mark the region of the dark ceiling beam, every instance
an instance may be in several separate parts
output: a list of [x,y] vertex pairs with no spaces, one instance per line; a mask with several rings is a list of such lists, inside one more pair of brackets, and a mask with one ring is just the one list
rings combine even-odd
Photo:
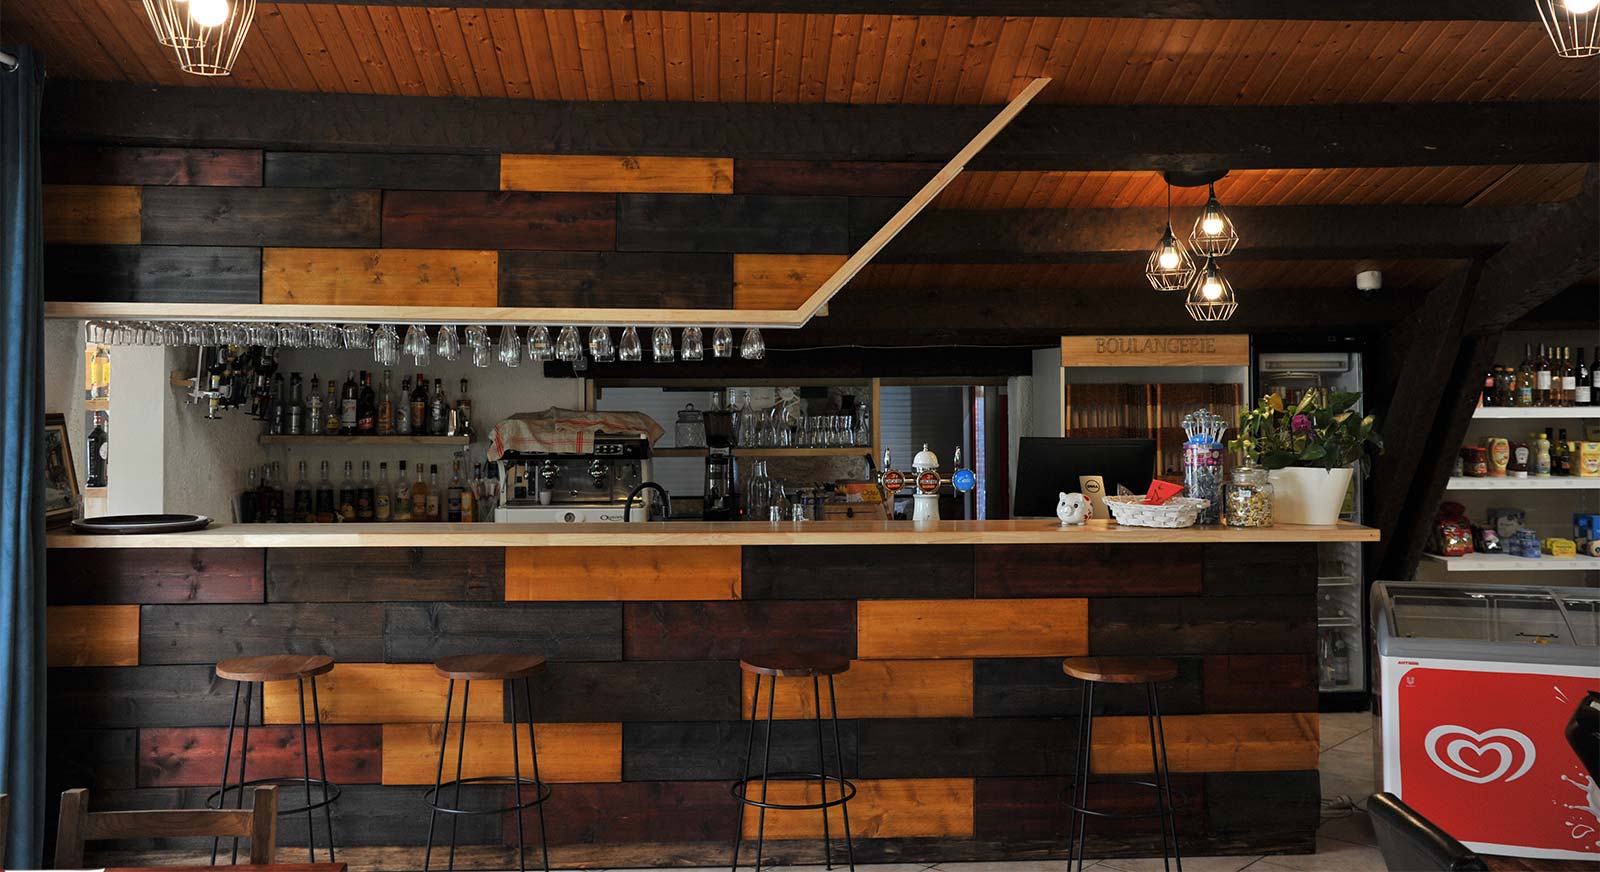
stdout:
[[[687,155],[806,160],[945,161],[993,116],[993,106],[950,106],[648,102],[550,102],[497,98],[434,98],[52,81],[45,90],[42,130],[46,140],[352,151],[443,153],[549,153]],[[1593,162],[1600,159],[1600,140],[1592,126],[1592,103],[1503,103],[1469,104],[1367,104],[1285,107],[1031,106],[970,165],[972,169],[1039,170],[1180,170],[1418,166]]]
[[[1492,253],[1562,206],[1550,204],[1526,207],[1469,209],[1451,206],[1303,206],[1229,207],[1228,211],[1245,242],[1230,256],[1230,260],[1272,260],[1370,258],[1469,258]],[[1145,261],[1168,216],[1164,209],[1134,208],[1122,209],[925,210],[873,261],[879,263],[1081,263]],[[860,200],[852,201],[851,240],[863,239],[882,225],[898,201]],[[1175,231],[1186,240],[1195,208],[1175,212]]]
[[[679,11],[714,12],[892,14],[909,15],[970,15],[980,11],[983,15],[1006,16],[1091,17],[1205,20],[1224,19],[1383,21],[1450,20],[1534,21],[1539,19],[1532,3],[1510,3],[1503,0],[1341,0],[1333,4],[1276,0],[987,0],[978,8],[969,0],[661,0],[648,8]],[[472,0],[475,7],[506,9],[533,8],[630,10],[640,8],[639,0]],[[421,0],[307,0],[312,4],[335,5],[396,6],[418,5]]]
[[1470,334],[1498,333],[1600,268],[1600,190],[1600,168],[1591,166],[1575,198],[1555,205],[1555,210],[1531,231],[1507,246],[1487,263],[1465,328]]

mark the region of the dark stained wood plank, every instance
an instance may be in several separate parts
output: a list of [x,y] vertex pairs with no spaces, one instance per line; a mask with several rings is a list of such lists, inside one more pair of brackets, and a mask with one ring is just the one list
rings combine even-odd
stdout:
[[71,145],[56,145],[41,151],[42,172],[45,183],[151,185],[261,186],[263,175],[263,156],[261,150],[247,149],[103,147]]
[[[549,827],[549,842],[554,846],[580,844],[607,845],[690,842],[729,842],[733,837],[737,819],[725,783],[685,781],[566,785],[558,787],[560,800],[547,805],[545,822]],[[539,811],[527,810],[523,821],[525,834],[539,831]],[[506,824],[506,843],[515,845],[515,823]]]
[[790,161],[747,159],[735,159],[734,194],[770,194],[907,198],[915,194],[940,168],[940,164],[930,162],[847,161]]
[[630,660],[700,660],[737,659],[746,654],[778,649],[804,654],[855,657],[855,605],[845,601],[780,602],[768,601],[736,601],[732,602],[631,602],[624,604],[624,656]]
[[[1047,838],[1065,843],[1068,819],[1066,804],[1071,798],[1072,779],[1068,777],[979,777],[975,786],[975,836],[980,839],[1023,840]],[[1204,777],[1176,772],[1171,779],[1175,802],[1181,803],[1176,819],[1180,835],[1193,836],[1204,831]],[[1153,809],[1153,797],[1149,788],[1117,782],[1105,782],[1091,785],[1093,807],[1124,813],[1144,813]],[[1091,822],[1088,843],[1091,849],[1103,833],[1160,833],[1160,826],[1154,818],[1127,820],[1108,819]],[[1191,846],[1182,843],[1185,855]]]
[[[981,717],[1076,717],[1080,709],[1082,684],[1063,674],[1060,658],[978,660],[974,664],[974,716]],[[1203,712],[1201,683],[1202,669],[1200,658],[1176,658],[1180,673],[1175,679],[1158,685],[1160,705],[1165,715]],[[1144,685],[1101,685],[1096,686],[1094,710],[1097,715],[1143,715],[1147,709]]]
[[1319,691],[1316,658],[1309,654],[1279,654],[1275,655],[1217,655],[1204,658],[1204,709],[1209,712],[1260,712],[1311,711],[1317,708]]
[[387,662],[432,662],[443,656],[484,653],[508,653],[537,655],[557,660],[614,661],[622,658],[623,621],[621,607],[612,603],[385,603],[384,657]]
[[1075,755],[1075,721],[1056,719],[985,718],[981,719],[896,719],[860,721],[860,776],[864,778],[1009,776],[1064,774],[1071,773]]
[[138,732],[133,729],[65,729],[52,724],[47,745],[48,762],[47,770],[51,785],[84,787],[93,791],[130,788],[136,786]]
[[[738,778],[748,736],[749,721],[628,723],[623,726],[623,781],[691,781]],[[774,721],[772,771],[815,771],[817,763],[815,724],[809,720]],[[839,725],[847,777],[855,777],[859,720],[841,719]],[[827,741],[830,768],[834,767],[830,734]],[[758,743],[765,738],[765,725],[758,726]]]
[[1539,224],[1495,254],[1486,263],[1468,315],[1465,329],[1472,334],[1499,333],[1538,306],[1600,269],[1600,242],[1586,230],[1600,223],[1600,167],[1590,165],[1576,197],[1553,206],[1552,211]]
[[499,270],[499,305],[514,307],[562,306],[579,307],[731,308],[733,303],[732,257],[725,254],[678,253],[654,254],[615,252],[584,253],[508,251],[501,255]]
[[[235,683],[216,678],[210,665],[107,667],[52,669],[49,676],[49,724],[91,724],[105,728],[171,726],[211,726],[228,723]],[[259,705],[251,714],[254,723],[260,722]]]
[[617,249],[623,251],[801,253],[849,254],[848,223],[848,202],[845,198],[747,195],[623,194],[618,197]]
[[1222,835],[1240,837],[1248,834],[1284,829],[1314,831],[1320,818],[1320,778],[1317,770],[1305,771],[1211,773],[1205,774],[1206,826],[1208,831]]
[[466,155],[346,153],[284,151],[270,151],[265,154],[265,185],[277,187],[491,191],[499,186],[499,155]]
[[266,600],[273,602],[501,601],[504,597],[504,548],[411,548],[375,547],[336,549],[312,549],[276,548],[266,551]]
[[744,598],[750,600],[943,598],[958,599],[974,596],[972,546],[906,546],[744,546],[742,553]]
[[201,246],[135,245],[98,246],[52,245],[44,247],[44,292],[48,301],[117,302],[257,303],[261,301],[261,249]]
[[975,547],[976,591],[979,597],[1124,596],[1149,596],[1195,594],[1201,593],[1201,545],[1178,545],[1161,547],[1104,545],[1004,545]]
[[[144,729],[138,732],[138,787],[214,786],[220,779],[227,740],[227,727],[209,727]],[[377,725],[328,725],[321,727],[321,744],[327,755],[327,778],[339,784],[377,784],[381,777],[381,728]],[[248,757],[249,771],[254,778],[297,777],[303,775],[300,728],[296,726],[264,726],[251,730]],[[320,778],[314,734],[307,744],[312,749],[311,770]],[[243,737],[236,733],[232,760],[236,771]]]
[[140,664],[211,664],[230,657],[283,653],[325,654],[346,662],[367,662],[383,660],[383,606],[379,604],[295,604],[149,605],[141,608]]
[[1136,655],[1298,653],[1313,650],[1315,633],[1315,600],[1307,596],[1257,596],[1253,597],[1155,598],[1100,598],[1089,600],[1089,651],[1095,655]]
[[1317,545],[1302,543],[1273,543],[1258,545],[1208,544],[1204,546],[1203,567],[1204,589],[1207,596],[1296,595],[1310,597],[1315,593],[1317,571]]
[[142,241],[146,244],[272,246],[366,247],[379,245],[379,198],[376,191],[338,189],[153,187],[146,189],[142,214]]
[[616,197],[609,194],[507,192],[452,192],[393,190],[383,192],[382,231],[385,246],[420,248],[471,248],[608,251],[615,247],[616,223]]
[[730,661],[628,661],[624,662],[552,662],[532,682],[535,721],[594,723],[693,720],[733,720],[739,718],[740,678],[737,664]]
[[102,549],[49,549],[46,560],[48,599],[51,605],[82,604],[232,603],[260,603],[263,598],[263,553],[261,549],[150,549],[134,548]]

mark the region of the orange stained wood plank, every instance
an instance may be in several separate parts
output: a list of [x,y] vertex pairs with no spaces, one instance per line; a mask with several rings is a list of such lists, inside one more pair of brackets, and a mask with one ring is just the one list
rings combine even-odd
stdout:
[[[1163,730],[1171,770],[1181,772],[1204,772],[1316,770],[1319,756],[1319,722],[1316,713],[1269,713],[1165,716]],[[1094,772],[1106,774],[1149,773],[1151,764],[1148,724],[1143,716],[1097,718],[1094,724],[1092,765]]]
[[140,617],[138,605],[87,605],[83,606],[52,606],[47,608],[47,663],[51,667],[137,666],[139,662]]
[[733,158],[696,158],[639,156],[533,155],[506,154],[501,156],[501,188],[506,190],[591,192],[626,192],[731,194],[733,189]]
[[734,254],[734,308],[788,310],[799,308],[847,259],[846,255]]
[[[321,720],[326,723],[438,723],[444,715],[448,681],[437,674],[431,664],[338,663],[333,670],[317,680]],[[269,724],[299,723],[300,713],[296,682],[283,681],[264,684],[263,722]],[[471,721],[503,722],[502,682],[495,680],[472,681],[468,714]],[[462,688],[458,682],[456,697],[452,704],[452,719],[460,717]]]
[[44,240],[50,244],[139,244],[141,240],[141,189],[135,186],[75,185],[43,185]]
[[[968,837],[974,834],[974,779],[935,779],[854,780],[857,792],[849,804],[850,834],[856,838]],[[823,821],[815,812],[788,811],[766,815],[765,836],[769,839],[820,838],[823,834]],[[823,791],[816,782],[772,782],[767,801],[793,804],[819,802]],[[838,806],[829,809],[829,831],[836,836],[844,830],[843,816]],[[744,815],[744,837],[755,838],[759,815],[748,813]],[[837,798],[837,785],[828,785],[829,798]],[[759,796],[760,785],[754,786],[752,796]]]
[[863,659],[890,659],[1075,656],[1087,653],[1087,599],[1053,598],[1043,599],[931,600],[865,600],[858,602],[857,629],[857,655]]
[[492,307],[497,305],[497,251],[394,249],[267,248],[263,250],[262,283],[263,304]]
[[[534,725],[541,778],[546,781],[569,783],[621,781],[622,724],[543,723]],[[432,784],[437,771],[441,734],[439,724],[384,724],[382,731],[382,784],[413,785]],[[466,730],[462,776],[469,778],[513,773],[511,723],[472,724]],[[526,724],[518,725],[516,744],[522,773],[531,778],[533,769],[528,742]],[[454,772],[459,739],[459,724],[452,722],[446,744],[445,771]]]
[[650,546],[619,549],[602,549],[583,547],[513,547],[507,549],[505,590],[507,601],[666,601],[733,600],[741,597],[741,548],[737,546]]
[[[971,717],[973,713],[973,665],[971,660],[861,660],[852,662],[850,670],[834,677],[839,715],[843,718],[942,717]],[[775,717],[785,719],[806,719],[815,717],[812,683],[803,679],[783,679],[776,682]],[[756,675],[743,671],[743,711],[748,718]],[[824,717],[830,714],[827,683],[823,680],[819,685]],[[757,717],[764,717],[766,693],[773,685],[765,680]]]

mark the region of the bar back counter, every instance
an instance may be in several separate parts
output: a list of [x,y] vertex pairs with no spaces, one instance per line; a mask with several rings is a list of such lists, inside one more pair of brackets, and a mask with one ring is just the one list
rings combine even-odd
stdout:
[[[714,865],[728,862],[739,812],[728,785],[740,775],[753,682],[736,661],[753,647],[844,655],[853,662],[837,683],[846,774],[858,785],[849,816],[858,862],[1061,857],[1080,694],[1060,664],[1072,655],[1162,655],[1178,662],[1178,676],[1160,689],[1184,854],[1310,853],[1319,816],[1315,541],[1374,541],[1378,533],[1362,527],[1157,530],[1012,521],[935,523],[647,524],[574,527],[521,525],[229,526],[175,536],[51,536],[49,556],[49,724],[52,788],[89,787],[99,808],[199,806],[219,782],[233,687],[212,671],[220,658],[278,652],[330,654],[337,665],[318,681],[329,778],[344,787],[333,818],[340,848],[370,847],[365,864],[418,869],[428,814],[419,794],[434,781],[447,682],[429,665],[444,654],[521,651],[550,658],[533,687],[539,761],[554,793],[546,808],[552,859],[559,866]],[[1092,762],[1096,773],[1147,773],[1151,764],[1141,688],[1115,687],[1097,692]],[[253,778],[300,774],[299,714],[293,681],[255,698],[250,763]],[[467,775],[510,771],[509,688],[487,680],[472,686]],[[810,689],[779,683],[773,769],[816,769]],[[819,812],[770,813],[766,852],[782,863],[819,860]],[[507,864],[516,821],[491,816],[460,821],[467,865]],[[1089,855],[1159,853],[1160,834],[1154,822],[1091,825]],[[1147,790],[1097,786],[1097,803],[1130,808],[1154,803]],[[305,844],[304,819],[284,818],[282,844]]]

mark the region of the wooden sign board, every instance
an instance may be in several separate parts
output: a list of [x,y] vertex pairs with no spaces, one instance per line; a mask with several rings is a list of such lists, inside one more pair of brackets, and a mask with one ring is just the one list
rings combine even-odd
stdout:
[[1107,335],[1090,336],[1064,336],[1061,340],[1062,367],[1201,366],[1244,366],[1249,364],[1249,337],[1245,335]]

